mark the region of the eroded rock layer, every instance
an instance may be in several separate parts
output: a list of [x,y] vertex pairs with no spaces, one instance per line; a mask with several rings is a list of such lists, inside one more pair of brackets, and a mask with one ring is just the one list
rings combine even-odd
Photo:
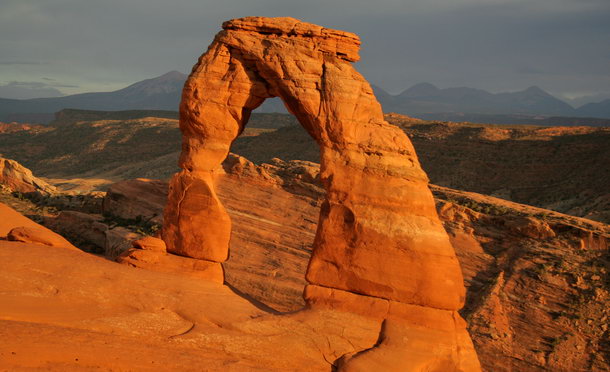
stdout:
[[[226,22],[207,51],[199,60],[185,84],[180,110],[180,127],[184,137],[180,164],[182,171],[173,177],[164,218],[163,236],[168,252],[214,262],[227,260],[231,225],[230,220],[215,191],[216,179],[233,140],[243,131],[251,112],[267,98],[279,97],[319,145],[321,153],[321,180],[327,193],[322,207],[312,255],[306,278],[312,286],[307,292],[306,299],[310,305],[337,307],[357,312],[362,305],[351,296],[359,296],[371,302],[415,306],[446,313],[447,318],[459,317],[455,311],[463,306],[465,293],[461,271],[448,237],[438,218],[426,176],[407,137],[400,129],[387,123],[368,83],[351,65],[358,57],[359,40],[356,35],[301,22],[295,19],[251,17]],[[427,333],[432,328],[415,323],[410,312],[402,313],[389,311],[376,314],[383,319],[395,314],[412,327],[421,327],[423,331],[420,342],[428,343],[433,339],[447,347],[427,351],[420,361],[409,370],[437,370],[435,363],[442,359],[444,371],[478,370],[478,363],[463,322],[454,322],[455,326],[434,337]],[[395,348],[392,342],[379,345],[383,352],[371,352],[360,360],[386,355]],[[356,370],[353,363],[348,362],[343,370]],[[334,297],[328,293],[341,293]]]
[[40,179],[34,176],[31,171],[20,164],[16,161],[0,157],[0,186],[3,185],[9,188],[10,190],[24,193],[35,192],[46,195],[56,192],[55,187]]

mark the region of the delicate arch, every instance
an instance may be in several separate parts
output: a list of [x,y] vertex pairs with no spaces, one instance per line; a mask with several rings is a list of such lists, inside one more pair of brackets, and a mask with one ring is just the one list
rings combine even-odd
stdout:
[[321,211],[312,254],[307,271],[304,297],[309,307],[340,309],[384,320],[379,345],[355,355],[340,367],[340,371],[365,371],[381,365],[409,371],[480,371],[478,360],[463,321],[457,311],[463,304],[465,292],[460,268],[449,240],[437,216],[432,195],[411,143],[401,130],[387,123],[368,83],[351,65],[358,57],[359,40],[356,35],[301,22],[295,19],[251,17],[226,22],[210,47],[195,66],[184,87],[180,110],[180,127],[184,137],[180,165],[183,170],[172,178],[162,234],[169,252],[199,259],[198,268],[210,267],[210,275],[222,275],[221,264],[228,256],[231,222],[215,191],[215,178],[233,140],[243,131],[252,110],[269,97],[279,97],[321,147],[321,179],[327,193]]
[[269,97],[279,97],[321,147],[321,178],[328,195],[321,212],[312,256],[306,277],[310,283],[305,298],[311,303],[331,289],[402,303],[457,311],[464,303],[464,289],[461,272],[452,247],[436,213],[433,199],[411,143],[402,131],[386,122],[369,84],[350,64],[358,59],[358,36],[285,18],[273,19],[246,18],[226,22],[210,47],[195,66],[185,85],[180,108],[180,127],[184,136],[180,165],[183,170],[171,180],[169,201],[165,213],[163,236],[170,252],[213,262],[222,262],[227,259],[231,226],[229,217],[215,193],[215,177],[234,139],[243,131],[251,112]]

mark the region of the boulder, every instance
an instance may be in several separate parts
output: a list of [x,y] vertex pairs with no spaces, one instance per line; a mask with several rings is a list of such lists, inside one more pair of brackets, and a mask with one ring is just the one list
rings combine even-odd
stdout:
[[132,242],[133,247],[138,249],[161,252],[166,252],[166,246],[164,241],[160,239],[150,236],[146,236],[142,238]]
[[555,237],[557,235],[555,233],[549,225],[549,224],[544,221],[530,216],[525,216],[527,217],[516,218],[507,222],[507,227],[514,233],[526,236],[527,237],[535,239],[546,239]]
[[221,284],[224,282],[224,272],[221,264],[219,263],[174,255],[158,250],[132,248],[119,255],[116,259],[117,262],[133,267],[153,271],[176,274],[189,277],[201,279]]
[[22,215],[18,212],[4,204],[0,203],[0,239],[6,238],[7,240],[46,245],[48,246],[65,248],[73,250],[79,250],[62,236],[37,223]]

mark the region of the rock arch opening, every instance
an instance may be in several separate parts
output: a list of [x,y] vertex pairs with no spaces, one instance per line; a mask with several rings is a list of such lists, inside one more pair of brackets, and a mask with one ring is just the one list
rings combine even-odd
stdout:
[[229,258],[223,264],[225,280],[233,289],[245,294],[280,312],[294,311],[304,308],[303,291],[306,284],[305,275],[312,248],[324,191],[319,179],[319,150],[317,145],[301,126],[293,115],[282,113],[261,113],[257,108],[253,113],[243,132],[232,145],[230,154],[223,164],[226,174],[216,184],[218,194],[232,221],[232,228],[229,246]]

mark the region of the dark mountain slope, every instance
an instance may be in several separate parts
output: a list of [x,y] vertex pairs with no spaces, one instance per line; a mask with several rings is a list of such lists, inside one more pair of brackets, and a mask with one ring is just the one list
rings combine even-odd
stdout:
[[91,110],[110,110],[108,111],[142,109],[167,110],[177,110],[181,95],[182,88],[187,76],[177,71],[172,71],[156,78],[141,81],[119,90],[111,92],[86,93],[53,98],[43,98],[23,100],[4,99],[0,97],[0,121],[8,121],[18,118],[18,115],[38,113],[53,113],[68,108]]

